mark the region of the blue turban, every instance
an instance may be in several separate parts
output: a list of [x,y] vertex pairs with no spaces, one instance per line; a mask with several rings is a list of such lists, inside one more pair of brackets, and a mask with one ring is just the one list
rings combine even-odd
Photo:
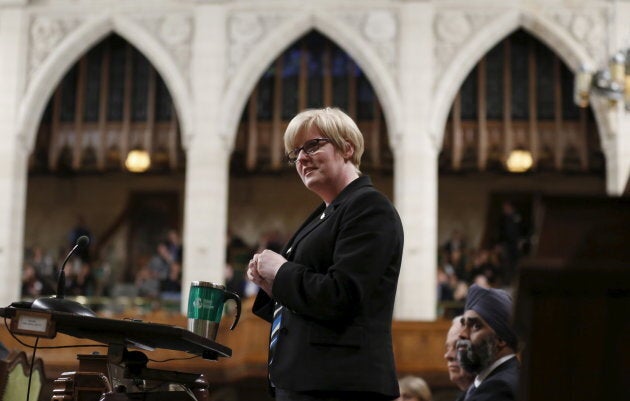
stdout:
[[479,314],[483,319],[495,332],[499,338],[506,342],[508,346],[514,350],[517,350],[518,341],[517,336],[511,325],[512,309],[512,300],[510,296],[506,291],[498,289],[486,289],[475,284],[470,287],[467,297],[465,306],[465,310],[472,310]]

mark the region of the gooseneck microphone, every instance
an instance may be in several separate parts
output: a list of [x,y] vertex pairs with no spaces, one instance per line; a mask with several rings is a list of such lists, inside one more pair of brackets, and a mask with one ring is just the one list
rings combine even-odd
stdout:
[[88,236],[83,235],[78,238],[75,245],[70,251],[64,260],[60,268],[57,282],[57,286],[56,299],[63,299],[65,290],[65,266],[70,258],[74,253],[78,249],[85,249],[89,244],[90,241]]
[[94,312],[85,306],[75,301],[64,299],[65,285],[65,266],[70,258],[75,252],[78,249],[83,249],[87,247],[90,241],[87,236],[80,236],[77,241],[64,260],[60,268],[57,283],[57,291],[56,296],[39,298],[33,302],[31,308],[35,309],[59,312],[64,312],[86,316],[96,316]]

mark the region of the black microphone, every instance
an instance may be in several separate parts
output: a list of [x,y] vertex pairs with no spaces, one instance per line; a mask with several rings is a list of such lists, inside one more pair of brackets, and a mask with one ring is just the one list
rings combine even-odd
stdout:
[[64,312],[87,316],[96,316],[94,312],[85,306],[75,301],[64,299],[65,285],[65,265],[77,249],[83,249],[88,246],[90,241],[87,236],[80,236],[74,246],[63,261],[59,271],[56,296],[39,298],[33,302],[31,308],[35,309],[60,312]]
[[88,236],[83,235],[78,238],[76,243],[64,260],[59,271],[57,287],[56,298],[60,299],[64,299],[65,285],[65,266],[69,259],[74,253],[78,249],[84,250],[89,244],[90,241]]

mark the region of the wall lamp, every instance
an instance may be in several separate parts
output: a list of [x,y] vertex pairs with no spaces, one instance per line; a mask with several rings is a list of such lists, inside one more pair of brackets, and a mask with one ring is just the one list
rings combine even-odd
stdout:
[[511,173],[522,173],[526,172],[532,168],[533,164],[533,157],[530,151],[520,148],[518,148],[511,151],[507,160],[506,159],[506,164],[507,170]]
[[609,99],[612,105],[622,101],[627,111],[630,111],[630,48],[618,52],[611,57],[608,68],[593,72],[586,68],[581,68],[575,76],[574,91],[574,102],[580,107],[587,107],[589,103],[589,97],[591,93]]
[[142,173],[147,171],[150,167],[151,161],[149,153],[145,150],[139,147],[138,147],[131,150],[128,154],[125,161],[125,166],[130,172],[137,173]]

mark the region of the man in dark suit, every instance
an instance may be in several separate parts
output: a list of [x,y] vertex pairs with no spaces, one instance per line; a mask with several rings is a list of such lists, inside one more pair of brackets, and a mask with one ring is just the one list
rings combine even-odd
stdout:
[[518,392],[519,370],[519,364],[515,354],[518,346],[518,339],[511,325],[512,301],[508,293],[498,289],[488,289],[473,285],[470,289],[467,297],[464,315],[461,319],[462,326],[457,344],[458,358],[462,367],[466,370],[476,375],[474,382],[469,388],[458,400],[473,401],[500,401],[515,400]]
[[272,391],[278,401],[342,400],[383,401],[398,398],[399,390],[393,354],[391,329],[394,301],[402,256],[403,230],[399,216],[389,200],[375,189],[367,176],[360,176],[359,163],[363,148],[363,138],[356,124],[340,110],[327,108],[302,112],[291,121],[285,133],[285,148],[305,186],[319,196],[323,202],[302,225],[279,254],[267,249],[254,255],[248,266],[248,277],[261,288],[253,306],[253,313],[271,322],[269,378]]

